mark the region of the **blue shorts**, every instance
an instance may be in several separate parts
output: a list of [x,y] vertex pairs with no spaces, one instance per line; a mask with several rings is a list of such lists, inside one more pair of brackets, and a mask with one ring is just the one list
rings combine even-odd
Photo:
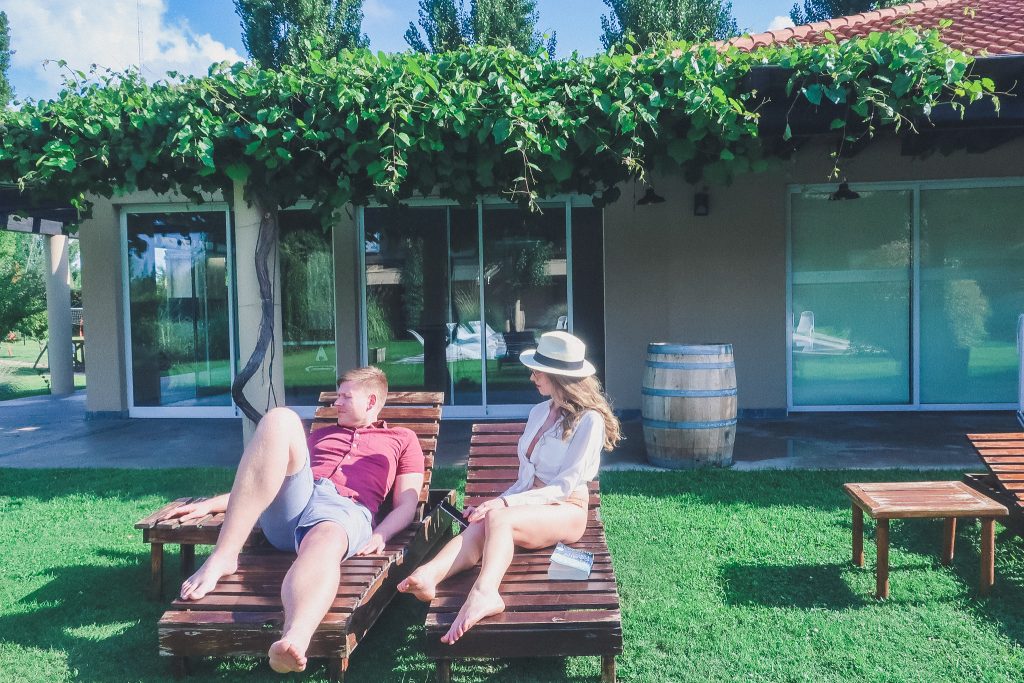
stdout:
[[275,499],[261,515],[259,522],[265,536],[277,550],[297,552],[301,542],[307,532],[320,522],[333,522],[339,524],[346,532],[348,539],[348,547],[344,558],[352,556],[369,541],[372,534],[372,516],[368,509],[350,498],[340,495],[335,486],[329,479],[323,478],[314,481],[308,459],[302,470],[286,477]]

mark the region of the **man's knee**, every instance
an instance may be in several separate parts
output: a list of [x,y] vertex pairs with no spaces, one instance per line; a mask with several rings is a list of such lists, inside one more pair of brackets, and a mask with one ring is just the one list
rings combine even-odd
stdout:
[[291,434],[297,430],[300,435],[304,432],[300,417],[293,410],[283,407],[275,407],[268,411],[261,419],[259,423],[259,429],[279,435]]
[[348,549],[348,534],[342,525],[332,521],[324,521],[318,523],[306,532],[301,541],[298,551],[300,555],[307,554],[317,554],[321,555],[327,553],[338,556],[339,561],[346,553]]

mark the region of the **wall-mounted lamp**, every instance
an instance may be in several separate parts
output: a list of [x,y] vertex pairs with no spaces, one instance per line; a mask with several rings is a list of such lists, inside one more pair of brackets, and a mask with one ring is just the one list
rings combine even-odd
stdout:
[[703,189],[695,193],[694,195],[693,216],[708,216],[710,209],[710,199],[708,189],[709,188],[705,187]]
[[644,195],[640,199],[636,201],[636,205],[644,205],[662,203],[666,201],[663,197],[657,194],[652,187],[648,186]]
[[836,191],[829,195],[829,200],[834,201],[841,200],[856,199],[860,199],[860,194],[850,189],[848,184],[845,180],[840,183]]

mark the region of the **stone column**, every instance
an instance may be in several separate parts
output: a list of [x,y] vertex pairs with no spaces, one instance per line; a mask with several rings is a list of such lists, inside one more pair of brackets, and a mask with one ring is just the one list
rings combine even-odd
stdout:
[[68,255],[68,237],[62,234],[46,236],[46,289],[48,326],[49,330],[48,349],[51,394],[59,396],[71,395],[74,391],[73,354],[70,303],[70,275]]
[[[244,199],[244,182],[234,181],[234,219],[235,225],[234,254],[235,259],[239,368],[244,366],[256,346],[261,316],[261,305],[255,265],[255,255],[260,223],[259,213]],[[275,245],[267,265],[273,278],[274,302],[274,334],[272,346],[268,351],[260,368],[246,386],[245,395],[255,408],[261,412],[285,403],[283,368],[283,328],[280,291],[279,245]],[[243,441],[247,444],[255,431],[255,424],[243,417]]]

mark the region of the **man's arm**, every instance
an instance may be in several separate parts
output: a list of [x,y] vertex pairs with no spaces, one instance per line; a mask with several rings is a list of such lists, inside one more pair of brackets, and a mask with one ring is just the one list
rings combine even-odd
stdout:
[[194,503],[182,505],[163,516],[160,521],[168,519],[176,518],[182,523],[202,518],[210,514],[214,514],[226,511],[229,495],[231,494],[221,494],[221,495]]
[[380,553],[389,539],[413,522],[418,505],[420,492],[423,485],[424,475],[420,473],[408,473],[396,477],[392,493],[393,507],[391,511],[374,530],[370,540],[363,548],[358,551],[359,556]]

